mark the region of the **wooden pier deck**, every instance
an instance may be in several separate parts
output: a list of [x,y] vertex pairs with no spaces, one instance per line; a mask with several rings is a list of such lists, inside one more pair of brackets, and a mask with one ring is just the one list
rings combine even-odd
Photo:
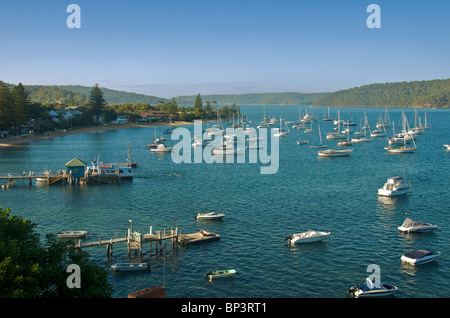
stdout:
[[102,240],[100,236],[98,241],[82,243],[80,238],[75,246],[75,248],[79,251],[85,248],[106,245],[106,251],[107,257],[112,256],[113,250],[113,245],[119,243],[127,243],[128,254],[130,255],[131,251],[142,253],[143,245],[145,243],[149,243],[150,250],[153,244],[155,245],[155,249],[161,251],[162,247],[162,242],[165,240],[171,240],[173,246],[177,246],[178,244],[187,245],[198,244],[220,240],[220,235],[213,233],[206,235],[201,231],[187,234],[181,234],[181,229],[175,228],[157,230],[155,234],[153,234],[150,227],[150,233],[144,234],[128,230],[125,237],[106,240]]

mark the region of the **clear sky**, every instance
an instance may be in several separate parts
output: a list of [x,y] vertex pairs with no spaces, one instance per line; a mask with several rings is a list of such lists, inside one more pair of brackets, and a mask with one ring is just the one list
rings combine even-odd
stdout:
[[[296,0],[127,0],[58,0],[26,1],[0,0],[0,80],[13,84],[78,85],[92,86],[97,83],[102,87],[135,92],[169,98],[182,95],[231,94],[267,92],[328,92],[372,83],[450,78],[450,1],[446,0],[312,0],[308,1]],[[371,29],[366,26],[367,6],[373,2],[381,7],[381,29]],[[70,14],[66,11],[67,6],[73,3],[81,7],[81,29],[69,29],[65,21]]]

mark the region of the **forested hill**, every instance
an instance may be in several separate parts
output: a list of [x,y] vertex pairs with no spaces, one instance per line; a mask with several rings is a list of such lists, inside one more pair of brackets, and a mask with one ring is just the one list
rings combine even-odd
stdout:
[[[76,105],[88,101],[90,92],[92,87],[76,85],[49,86],[45,85],[24,85],[25,90],[28,92],[30,100],[43,103],[52,103],[57,102]],[[101,87],[105,99],[108,104],[140,103],[157,104],[169,101],[166,99],[154,96],[114,90]]]
[[441,80],[418,81],[389,83],[379,84],[372,84],[334,92],[321,97],[312,103],[313,106],[337,106],[341,107],[350,106],[359,106],[376,107],[380,106],[395,107],[425,107],[450,108],[450,79],[443,79]]
[[[328,93],[308,93],[286,92],[280,93],[256,93],[232,95],[233,94],[217,95],[201,95],[203,101],[215,101],[218,105],[232,104],[234,103],[238,105],[309,105],[314,101],[319,98],[326,95]],[[175,98],[178,105],[193,105],[196,95],[191,96],[180,96]]]

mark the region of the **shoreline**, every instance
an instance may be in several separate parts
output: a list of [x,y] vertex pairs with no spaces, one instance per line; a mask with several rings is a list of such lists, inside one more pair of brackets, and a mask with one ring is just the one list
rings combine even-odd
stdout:
[[[99,131],[104,131],[122,129],[127,129],[148,127],[161,126],[169,126],[169,123],[163,122],[159,122],[150,124],[142,123],[138,123],[116,124],[112,125],[96,126],[83,128],[79,128],[68,130],[59,130],[46,133],[48,134],[38,135],[18,136],[8,137],[3,140],[0,140],[0,147],[11,147],[18,146],[39,140],[52,138],[57,137],[61,137],[75,134],[79,134],[92,132]],[[193,122],[177,122],[172,124],[172,126],[177,126],[193,124]]]

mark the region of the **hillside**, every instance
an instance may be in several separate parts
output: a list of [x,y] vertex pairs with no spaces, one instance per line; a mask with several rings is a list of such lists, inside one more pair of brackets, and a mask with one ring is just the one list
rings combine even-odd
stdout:
[[[207,101],[214,101],[220,105],[228,105],[234,103],[238,105],[310,105],[315,100],[327,94],[328,93],[307,93],[285,92],[283,93],[257,93],[233,95],[229,94],[223,95],[202,95],[202,99],[204,103]],[[192,96],[180,96],[175,98],[178,105],[193,105],[196,96]]]
[[[48,85],[23,85],[29,94],[30,100],[37,102],[45,103],[60,102],[68,104],[75,102],[76,104],[88,101],[89,96],[91,89],[91,87],[76,85],[46,86]],[[156,104],[167,102],[168,100],[163,98],[141,94],[134,93],[114,90],[102,87],[101,89],[108,104],[140,103]]]
[[328,94],[316,100],[311,104],[314,106],[327,106],[342,107],[349,106],[376,107],[380,106],[397,107],[425,107],[450,108],[450,79],[444,79],[442,80],[400,82],[377,84],[372,84],[339,91]]

